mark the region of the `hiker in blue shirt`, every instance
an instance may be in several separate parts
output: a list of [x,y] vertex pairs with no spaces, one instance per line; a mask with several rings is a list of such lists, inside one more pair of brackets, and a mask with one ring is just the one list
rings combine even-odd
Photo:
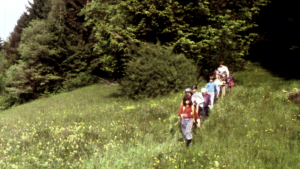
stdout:
[[211,104],[210,109],[214,108],[213,107],[214,99],[215,95],[217,92],[217,87],[215,83],[214,82],[214,77],[212,76],[211,75],[209,83],[207,83],[206,87],[204,88],[206,88],[208,93],[210,96],[210,102]]

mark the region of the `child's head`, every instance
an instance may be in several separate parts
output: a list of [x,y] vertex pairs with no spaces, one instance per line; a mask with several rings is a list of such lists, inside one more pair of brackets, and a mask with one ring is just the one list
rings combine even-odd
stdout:
[[197,85],[193,84],[195,85],[192,85],[191,90],[192,88],[192,92],[195,93],[197,92]]
[[214,76],[210,76],[210,82],[213,82],[214,80]]
[[233,72],[231,71],[228,72],[230,73],[228,74],[233,75]]
[[183,99],[183,106],[191,106],[192,104],[191,96],[187,96],[187,94]]
[[207,93],[207,89],[206,88],[202,88],[201,91],[202,94],[206,94]]
[[190,88],[186,88],[188,89],[185,89],[185,95],[188,96],[192,96],[192,94],[193,94],[191,89]]

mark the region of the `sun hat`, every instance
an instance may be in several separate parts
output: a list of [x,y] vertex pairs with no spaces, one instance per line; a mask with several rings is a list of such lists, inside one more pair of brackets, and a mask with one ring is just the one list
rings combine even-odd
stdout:
[[206,88],[202,88],[201,91],[201,93],[203,93],[207,92],[207,89]]
[[189,88],[187,88],[186,90],[185,88],[185,93],[191,93],[193,91]]

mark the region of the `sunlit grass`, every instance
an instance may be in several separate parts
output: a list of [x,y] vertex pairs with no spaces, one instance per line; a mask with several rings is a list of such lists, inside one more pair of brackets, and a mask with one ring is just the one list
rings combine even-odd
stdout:
[[[132,101],[122,95],[118,90],[118,86],[107,86],[100,84],[85,87],[72,92],[60,94],[49,98],[38,100],[1,112],[0,117],[0,168],[299,168],[299,135],[300,131],[299,122],[299,107],[287,99],[281,90],[291,90],[298,87],[299,81],[285,81],[279,78],[271,76],[268,72],[256,66],[250,65],[246,71],[235,73],[236,87],[224,98],[220,98],[200,130],[194,130],[194,137],[191,147],[187,149],[184,143],[177,141],[181,136],[177,115],[178,110],[183,93],[170,94],[161,98]],[[203,82],[200,86],[204,86]]]

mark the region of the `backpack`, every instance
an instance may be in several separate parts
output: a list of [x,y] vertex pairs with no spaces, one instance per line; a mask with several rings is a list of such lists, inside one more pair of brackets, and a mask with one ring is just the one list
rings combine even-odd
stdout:
[[234,82],[235,81],[231,80],[229,82],[229,88],[233,88],[234,86]]

